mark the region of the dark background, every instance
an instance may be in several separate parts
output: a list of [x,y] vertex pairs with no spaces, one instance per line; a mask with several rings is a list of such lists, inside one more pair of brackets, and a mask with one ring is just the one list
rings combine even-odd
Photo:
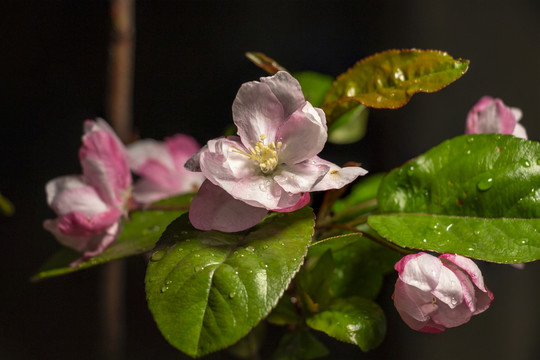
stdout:
[[[231,120],[231,104],[241,83],[256,79],[265,74],[243,57],[246,51],[263,51],[292,71],[313,70],[337,76],[364,56],[391,48],[439,49],[472,61],[467,75],[439,93],[416,95],[406,107],[398,110],[375,110],[371,114],[367,137],[358,144],[341,147],[328,145],[322,157],[341,163],[350,160],[361,161],[370,172],[387,171],[450,137],[463,133],[465,116],[472,105],[483,95],[491,95],[523,110],[523,122],[532,140],[540,139],[540,2],[536,0],[486,1],[407,1],[140,1],[137,5],[136,65],[134,91],[134,124],[141,137],[159,139],[178,132],[190,133],[202,143],[219,135]],[[110,27],[108,1],[93,0],[37,1],[4,0],[0,4],[0,192],[14,202],[17,211],[13,217],[0,216],[0,359],[95,359],[99,333],[99,267],[38,283],[29,283],[30,277],[59,246],[51,235],[41,229],[42,220],[55,216],[45,203],[44,184],[53,177],[80,172],[77,154],[84,119],[104,116],[109,32]],[[483,264],[486,280],[496,297],[490,309],[465,325],[438,335],[416,334],[401,322],[390,300],[395,275],[389,277],[380,299],[389,319],[389,331],[381,348],[363,355],[356,347],[325,340],[334,349],[331,358],[410,359],[479,359],[535,359],[540,357],[539,263],[533,263],[520,272],[508,266]],[[127,359],[175,359],[184,357],[162,338],[146,307],[143,282],[145,263],[142,257],[127,260]],[[273,329],[264,356],[278,340]],[[227,358],[223,354],[208,358]]]

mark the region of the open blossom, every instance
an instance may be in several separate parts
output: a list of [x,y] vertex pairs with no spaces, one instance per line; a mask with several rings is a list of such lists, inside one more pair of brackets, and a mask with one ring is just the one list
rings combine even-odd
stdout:
[[189,216],[192,224],[200,230],[218,230],[230,232],[244,230],[258,223],[266,215],[268,210],[287,212],[301,208],[309,202],[309,192],[340,188],[368,172],[360,167],[342,168],[317,156],[327,140],[327,129],[325,115],[321,109],[313,107],[304,97],[299,82],[286,72],[281,71],[273,76],[262,78],[258,81],[249,82],[242,85],[233,103],[233,120],[238,129],[238,135],[211,140],[194,156],[185,165],[191,171],[201,171],[207,180],[191,204]]
[[77,251],[83,253],[83,257],[71,265],[73,266],[86,259],[99,254],[115,240],[120,230],[120,218],[126,213],[131,189],[132,180],[129,168],[129,161],[127,151],[112,129],[105,121],[98,119],[97,121],[87,120],[84,124],[84,134],[79,152],[79,156],[83,171],[83,175],[72,175],[55,178],[46,184],[47,202],[59,217],[55,219],[44,220],[43,227],[52,233],[60,243]]
[[468,113],[466,127],[466,134],[487,133],[491,133],[510,134],[522,138],[527,139],[526,129],[518,122],[522,116],[521,109],[515,108],[507,107],[501,99],[492,98],[488,96],[483,96],[473,107]]
[[204,180],[204,176],[199,173],[193,173],[184,168],[185,162],[200,149],[200,145],[190,135],[178,134],[171,137],[165,138],[163,142],[147,139],[138,141],[128,146],[131,169],[142,178],[135,183],[133,190],[133,197],[136,202],[143,204],[148,204],[175,195],[197,191]]
[[407,255],[394,265],[399,274],[393,297],[395,306],[404,322],[415,330],[430,333],[439,333],[450,327],[456,327],[469,321],[472,315],[479,314],[487,309],[493,299],[493,293],[485,286],[481,272],[475,263],[470,259],[454,254],[444,254],[438,257],[425,253]]

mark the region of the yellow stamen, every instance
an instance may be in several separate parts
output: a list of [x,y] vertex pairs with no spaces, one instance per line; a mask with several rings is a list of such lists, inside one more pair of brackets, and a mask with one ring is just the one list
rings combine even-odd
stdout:
[[278,164],[278,156],[282,143],[278,141],[277,145],[272,141],[269,145],[265,145],[263,141],[267,138],[266,134],[260,134],[260,141],[257,142],[253,147],[249,149],[249,153],[238,149],[239,148],[234,147],[232,151],[246,156],[259,166],[260,170],[265,174],[271,173],[275,169]]

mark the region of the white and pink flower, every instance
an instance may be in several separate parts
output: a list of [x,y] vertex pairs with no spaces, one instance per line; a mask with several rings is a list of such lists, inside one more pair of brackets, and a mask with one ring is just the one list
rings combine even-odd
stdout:
[[522,118],[522,113],[520,109],[506,106],[501,99],[494,98],[487,96],[483,96],[473,107],[468,113],[465,134],[497,133],[504,134],[510,134],[522,138],[527,139],[527,134],[525,128],[517,122]]
[[120,230],[120,221],[122,216],[127,214],[132,182],[127,151],[112,129],[105,121],[99,119],[95,121],[87,120],[84,124],[84,133],[79,155],[83,171],[83,175],[72,175],[55,178],[46,184],[47,201],[49,205],[57,214],[59,218],[46,220],[43,224],[44,228],[52,233],[60,243],[77,251],[83,253],[83,257],[71,265],[75,266],[82,261],[99,254],[116,239]]
[[129,145],[128,150],[132,170],[141,177],[135,184],[133,190],[133,199],[140,204],[148,204],[166,198],[183,193],[196,192],[204,180],[204,175],[192,172],[184,168],[185,162],[201,148],[195,139],[190,136],[182,134],[178,134],[171,137],[165,138],[163,142],[150,139],[141,140]]
[[447,328],[459,326],[469,321],[471,317],[484,311],[489,307],[494,297],[490,290],[485,286],[482,274],[476,264],[470,259],[454,254],[444,254],[438,257],[425,253],[407,255],[394,265],[399,274],[393,297],[395,306],[404,322],[414,330],[430,333],[438,333],[443,331]]
[[207,180],[191,204],[189,216],[192,225],[201,230],[241,231],[254,225],[264,218],[268,210],[287,212],[301,208],[309,202],[309,192],[340,188],[368,172],[360,167],[342,168],[317,156],[327,140],[327,129],[325,115],[321,109],[315,108],[305,99],[298,81],[286,72],[281,71],[274,75],[243,84],[238,92],[232,108],[234,122],[238,129],[238,135],[211,140],[185,164],[190,171],[201,171]]

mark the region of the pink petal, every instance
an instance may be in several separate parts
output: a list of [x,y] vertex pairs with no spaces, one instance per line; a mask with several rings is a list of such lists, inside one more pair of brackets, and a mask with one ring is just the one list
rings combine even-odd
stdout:
[[470,259],[456,254],[445,253],[445,254],[440,255],[440,258],[443,258],[453,263],[465,271],[470,277],[475,286],[484,292],[487,291],[484,283],[483,276],[480,270],[476,264]]
[[[172,196],[176,194],[176,191],[171,189],[165,188],[147,179],[140,179],[135,183],[132,194],[133,198],[137,203],[142,204],[150,204],[159,200],[167,198]],[[196,191],[196,189],[193,190]]]
[[90,215],[94,215],[109,210],[109,206],[103,202],[96,190],[86,182],[84,177],[80,176],[65,176],[56,178],[48,182],[46,186],[47,197],[48,203],[57,214],[62,215],[75,211]]
[[268,85],[253,80],[253,82],[244,83],[239,90],[232,106],[234,124],[238,127],[238,133],[244,146],[248,148],[260,140],[260,136],[264,134],[271,141],[275,138],[276,132],[280,124],[285,120],[283,107],[276,96],[272,92]]
[[[121,206],[123,202],[123,198],[124,194],[132,182],[131,175],[129,168],[129,160],[127,152],[124,146],[118,141],[117,137],[107,131],[95,130],[87,133],[83,137],[83,144],[79,151],[79,155],[83,169],[83,174],[88,178],[90,183],[96,188],[103,200],[112,206]],[[93,129],[98,128],[94,125]]]
[[165,145],[173,160],[175,168],[180,172],[184,172],[184,166],[187,160],[198,151],[201,147],[199,143],[192,137],[188,135],[182,134],[178,134],[164,139]]
[[65,236],[77,236],[75,237],[95,235],[102,233],[113,224],[116,223],[122,214],[121,210],[114,208],[107,211],[92,215],[90,215],[75,211],[66,214],[58,218],[58,228]]
[[422,291],[427,292],[431,291],[437,287],[443,266],[441,261],[437,258],[426,253],[420,253],[418,254],[408,255],[401,259],[396,265],[396,269],[401,268],[402,270],[398,277],[405,283]]
[[200,230],[216,230],[226,232],[235,232],[247,229],[259,223],[267,215],[267,209],[254,207],[235,199],[222,189],[207,180],[202,185],[198,194],[194,198],[190,206],[189,217],[191,224],[196,228]]
[[315,156],[308,161],[313,164],[329,166],[329,170],[323,178],[313,187],[311,191],[324,191],[332,189],[338,189],[354,181],[358,176],[363,176],[369,172],[361,167],[340,167],[335,164]]
[[422,329],[429,325],[433,326],[430,319],[432,314],[437,311],[437,306],[433,304],[433,296],[427,292],[422,291],[415,287],[405,284],[399,278],[395,285],[395,290],[393,296],[394,304],[403,320],[413,329],[423,331]]
[[84,253],[82,257],[70,265],[70,266],[74,267],[89,258],[98,255],[114,242],[118,235],[120,227],[118,222],[113,224],[100,234],[89,236],[65,236],[58,228],[58,220],[45,220],[43,224],[44,228],[52,233],[59,242],[63,245],[73,249],[78,252]]
[[309,192],[305,192],[298,201],[295,205],[279,209],[272,209],[272,211],[281,212],[292,212],[304,207],[305,206],[310,203],[310,194]]
[[152,174],[143,170],[146,163],[153,160],[160,162],[167,172],[171,172],[175,170],[175,165],[169,152],[164,143],[162,142],[150,139],[143,139],[135,142],[129,145],[127,149],[129,155],[131,168],[136,172],[146,177]]
[[279,161],[282,163],[295,164],[311,158],[318,154],[323,148],[327,139],[327,130],[325,117],[320,117],[311,104],[306,102],[304,107],[293,113],[279,128],[276,135],[276,141],[283,143],[279,152]]
[[296,79],[287,72],[281,71],[272,76],[260,78],[262,83],[268,86],[282,105],[284,110],[284,117],[288,117],[298,109],[304,106],[305,99],[299,83]]
[[484,133],[491,133],[512,134],[513,131],[516,124],[516,119],[511,109],[505,105],[500,99],[495,99],[484,95],[473,107],[468,114],[465,134]]
[[290,193],[310,192],[314,187],[325,175],[330,169],[325,165],[314,164],[307,162],[296,164],[286,164],[282,165],[273,177],[276,182],[286,191]]
[[442,302],[438,302],[438,309],[437,313],[432,315],[431,319],[432,319],[434,323],[441,325],[447,328],[459,326],[469,321],[472,315],[471,311],[470,311],[465,302],[463,302],[457,306],[453,308]]
[[528,137],[527,133],[525,129],[522,125],[518,123],[515,127],[513,132],[512,133],[513,136],[525,139],[528,139]]
[[442,266],[440,272],[439,281],[436,288],[430,292],[441,301],[453,309],[464,301],[464,290],[467,289],[462,287],[462,283],[458,277],[452,270],[445,266]]

